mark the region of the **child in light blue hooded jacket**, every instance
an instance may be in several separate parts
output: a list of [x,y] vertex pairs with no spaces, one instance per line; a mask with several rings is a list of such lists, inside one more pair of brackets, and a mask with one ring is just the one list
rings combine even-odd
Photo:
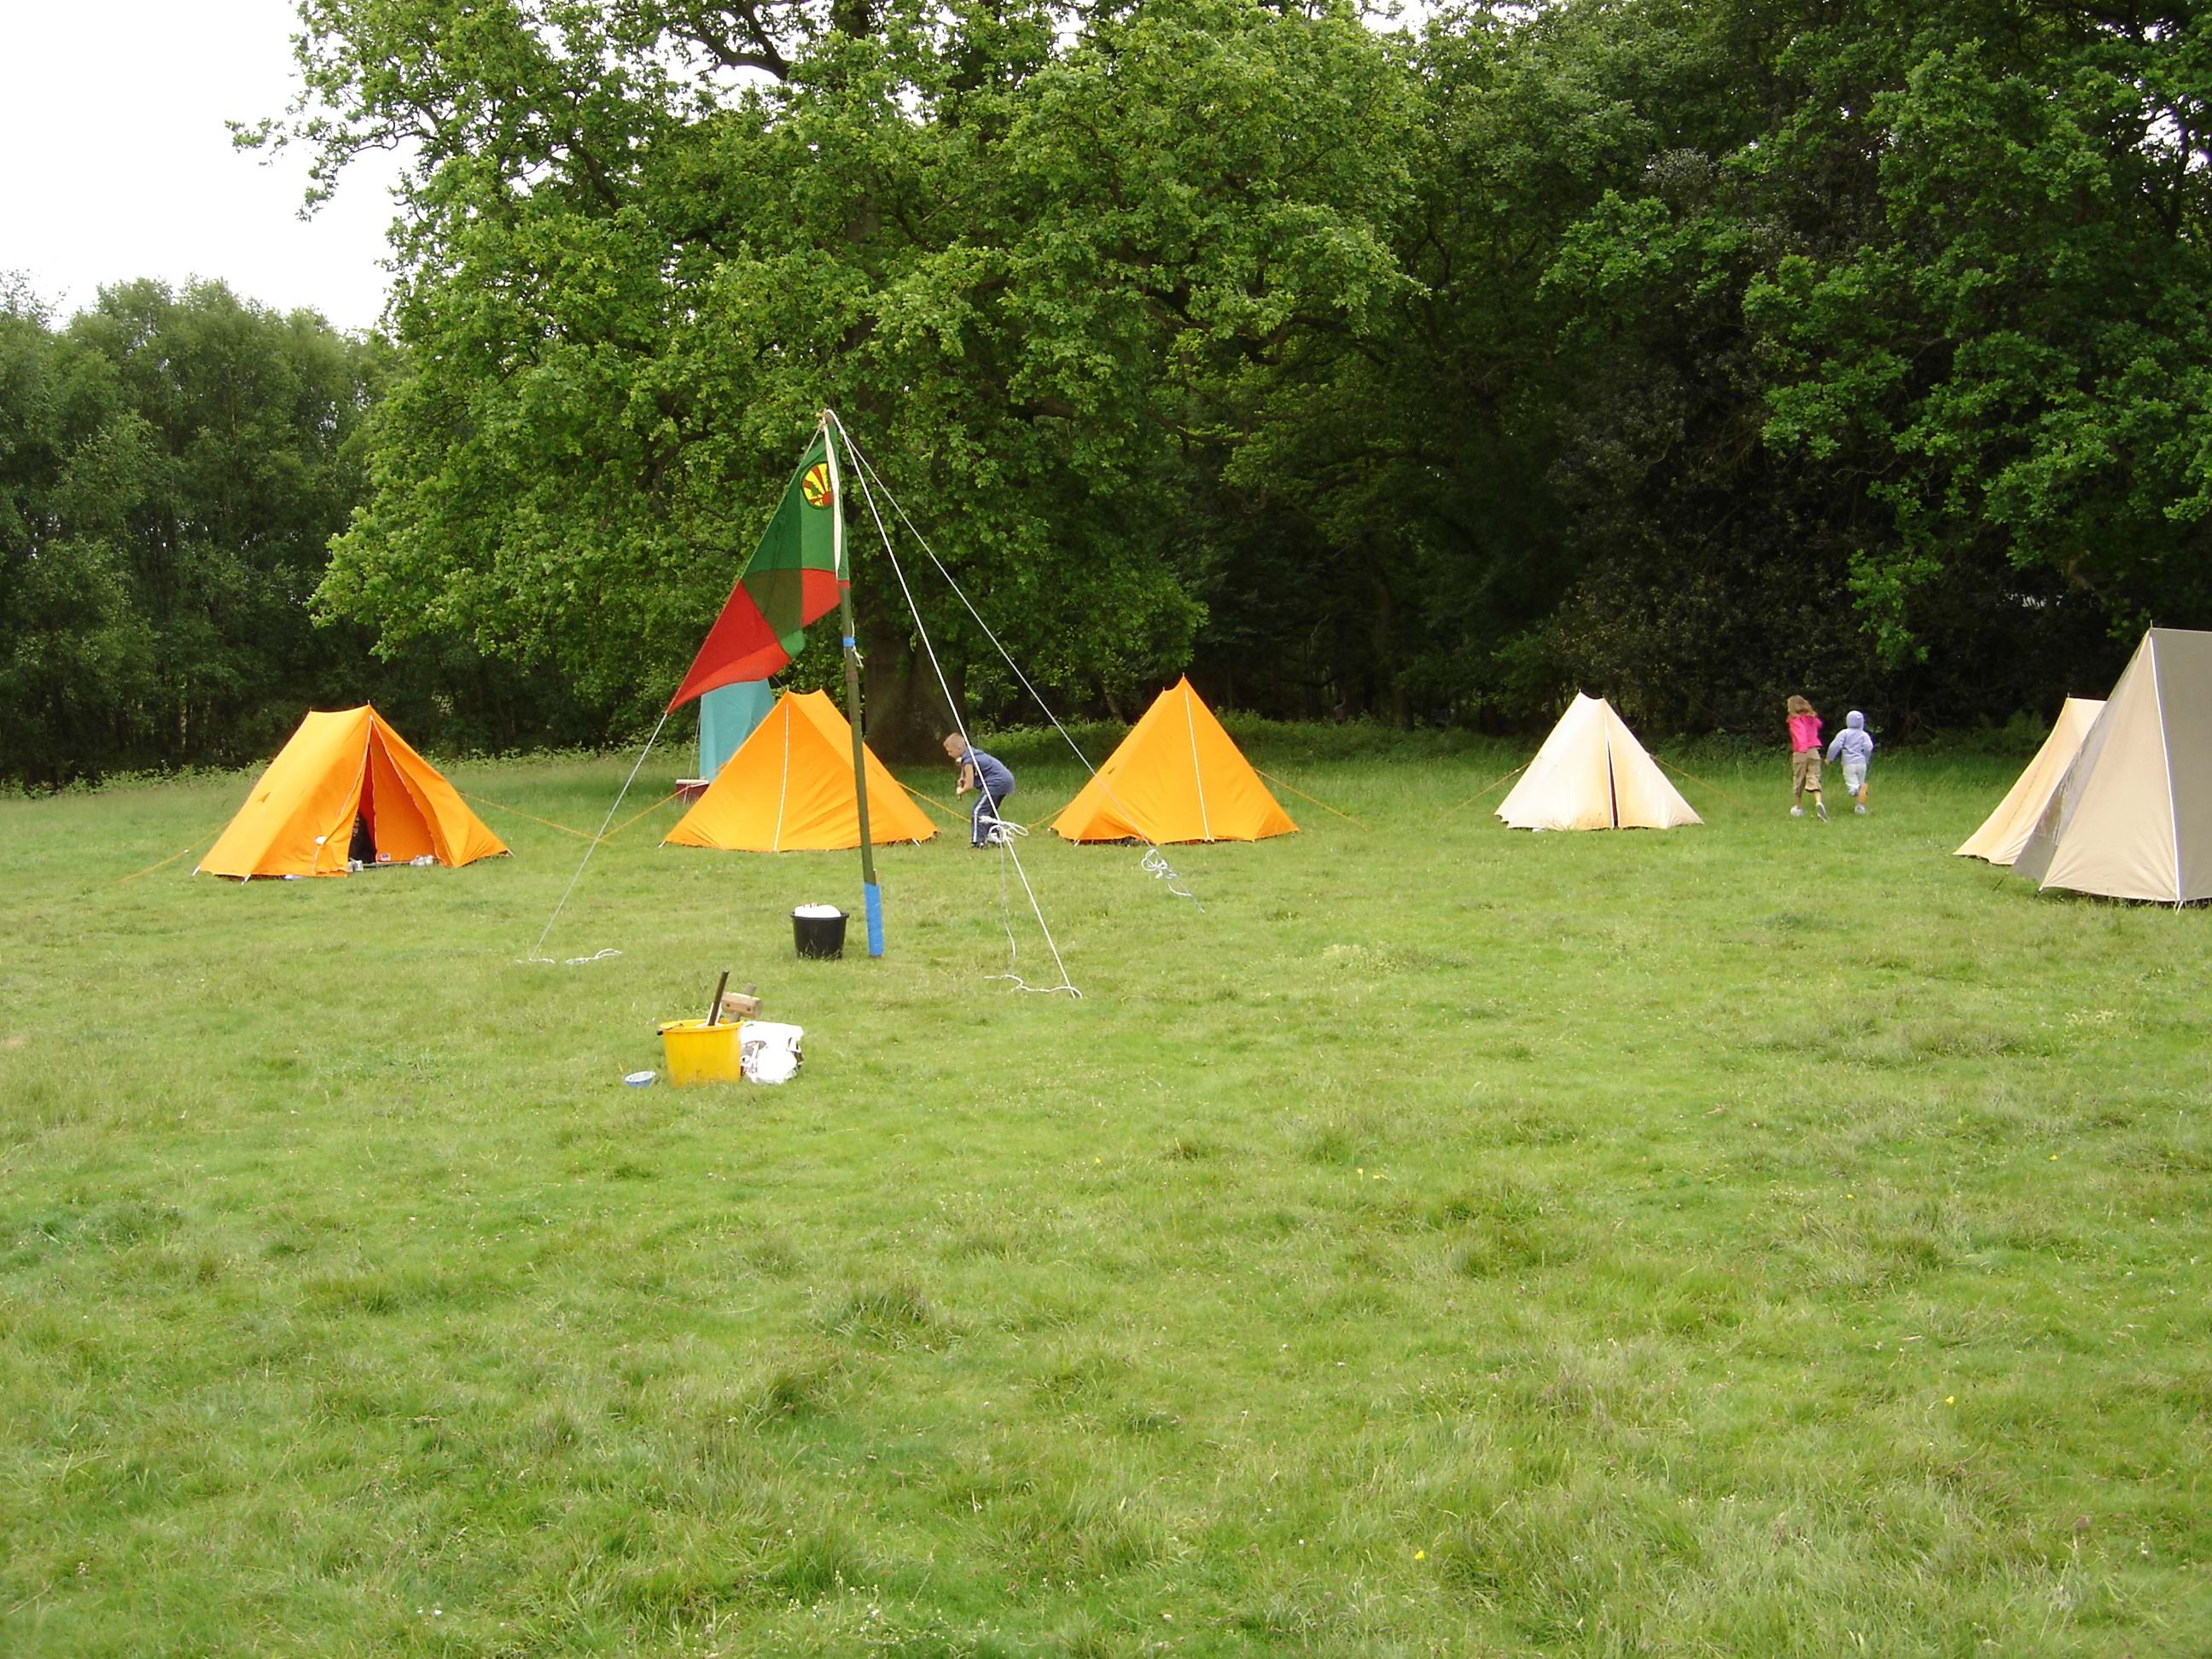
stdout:
[[1844,728],[1838,732],[1829,748],[1826,759],[1832,765],[1840,758],[1846,792],[1855,797],[1854,812],[1862,815],[1868,813],[1866,779],[1876,742],[1865,729],[1864,715],[1855,709],[1847,714]]

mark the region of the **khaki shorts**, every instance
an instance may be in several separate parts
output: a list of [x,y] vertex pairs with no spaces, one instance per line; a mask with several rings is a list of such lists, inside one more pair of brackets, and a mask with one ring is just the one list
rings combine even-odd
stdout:
[[1818,750],[1795,751],[1791,757],[1791,775],[1793,790],[1810,789],[1816,792],[1821,789],[1822,757]]

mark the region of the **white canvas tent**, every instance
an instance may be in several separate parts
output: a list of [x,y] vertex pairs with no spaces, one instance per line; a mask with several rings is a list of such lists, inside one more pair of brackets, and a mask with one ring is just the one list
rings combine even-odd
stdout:
[[2013,866],[2044,888],[2056,887],[2108,896],[2177,903],[2212,896],[2212,633],[2154,628],[2146,634]]
[[1992,813],[1967,841],[1955,850],[1954,855],[1982,858],[1993,865],[2013,865],[2105,704],[2102,700],[2069,696],[2043,745]]
[[1663,829],[1703,822],[1671,784],[1607,701],[1578,694],[1496,813],[1509,827],[1540,830]]

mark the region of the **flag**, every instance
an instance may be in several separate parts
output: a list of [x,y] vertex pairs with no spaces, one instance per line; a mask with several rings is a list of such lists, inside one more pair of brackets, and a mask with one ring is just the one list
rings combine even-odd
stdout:
[[840,603],[835,532],[837,508],[824,433],[817,433],[791,480],[784,496],[671,702],[671,711],[706,691],[739,682],[764,679],[789,663],[802,647],[804,628]]

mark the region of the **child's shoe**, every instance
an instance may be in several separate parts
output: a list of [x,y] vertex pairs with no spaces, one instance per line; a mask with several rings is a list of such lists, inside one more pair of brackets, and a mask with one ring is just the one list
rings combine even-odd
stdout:
[[1803,817],[1803,812],[1802,807],[1794,805],[1790,811],[1790,814],[1793,818]]
[[1820,820],[1825,823],[1828,821],[1829,816],[1824,803],[1816,799],[1815,811]]
[[1863,804],[1858,804],[1854,808],[1855,813],[1858,815],[1867,815],[1869,811],[1868,806]]

